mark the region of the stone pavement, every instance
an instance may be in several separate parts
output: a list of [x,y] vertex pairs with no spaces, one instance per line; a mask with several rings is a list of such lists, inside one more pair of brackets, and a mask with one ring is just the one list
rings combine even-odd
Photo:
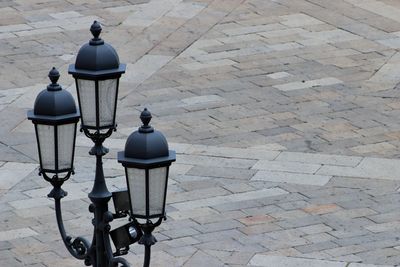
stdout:
[[[94,19],[101,21],[104,29],[103,38],[116,48],[122,62],[127,63],[127,73],[122,77],[118,113],[118,130],[105,144],[112,149],[103,163],[110,191],[124,187],[123,169],[115,160],[116,152],[122,149],[126,138],[139,124],[138,113],[147,106],[154,115],[153,124],[167,136],[171,149],[178,150],[177,163],[172,166],[168,196],[167,220],[157,230],[158,243],[153,247],[152,266],[167,266],[364,267],[400,265],[400,111],[399,89],[400,71],[400,2],[392,0],[74,0],[2,0],[0,4],[0,205],[0,266],[28,267],[81,266],[79,262],[71,258],[62,244],[56,226],[53,204],[46,196],[51,187],[37,175],[37,154],[33,127],[26,119],[26,110],[32,107],[37,94],[48,82],[46,75],[53,65],[62,73],[60,83],[74,93],[73,81],[66,71],[81,45],[90,39],[89,27]],[[94,159],[87,154],[91,144],[84,136],[78,135],[75,161],[76,173],[64,186],[69,193],[63,203],[65,224],[69,232],[79,235],[90,234],[91,227],[87,196],[93,181]],[[134,244],[128,258],[135,266],[142,264],[143,248]]]

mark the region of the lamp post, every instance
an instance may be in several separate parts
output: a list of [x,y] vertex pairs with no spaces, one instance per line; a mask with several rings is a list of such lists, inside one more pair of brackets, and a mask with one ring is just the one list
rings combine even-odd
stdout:
[[[124,152],[118,153],[118,160],[125,167],[128,190],[110,193],[107,187],[103,171],[102,158],[109,150],[103,147],[104,140],[116,129],[115,117],[117,102],[119,79],[125,71],[125,65],[119,63],[118,55],[112,47],[99,38],[101,27],[99,23],[95,21],[90,28],[94,37],[80,49],[75,64],[70,65],[69,72],[75,78],[80,110],[79,112],[70,93],[62,89],[57,82],[60,76],[54,67],[48,75],[52,83],[37,96],[33,110],[28,111],[28,117],[35,126],[40,164],[39,174],[54,187],[48,196],[54,199],[57,223],[62,239],[68,250],[75,258],[84,260],[86,266],[105,267],[130,266],[128,262],[120,256],[128,253],[129,245],[138,242],[145,246],[145,255],[144,266],[150,266],[150,248],[156,241],[152,233],[153,229],[160,224],[165,215],[165,202],[169,167],[175,159],[175,152],[169,150],[165,137],[148,125],[151,118],[150,112],[145,109],[141,115],[143,126],[129,137]],[[93,224],[94,232],[91,243],[82,237],[73,238],[66,234],[62,219],[61,199],[68,194],[60,187],[73,173],[73,164],[77,122],[81,117],[81,131],[95,143],[89,154],[96,156],[96,170],[93,188],[88,196],[92,202],[88,210],[94,214]],[[112,230],[109,223],[115,219],[128,217],[129,221],[126,225]],[[108,203],[113,196],[115,215],[108,210]],[[114,253],[110,241],[110,235],[117,250]],[[152,219],[158,219],[153,224]],[[144,223],[139,221],[145,219]]]
[[[152,117],[150,112],[145,108],[140,117],[143,124],[139,129],[131,134],[128,138],[125,147],[125,151],[118,152],[118,160],[125,168],[126,177],[130,202],[130,214],[134,221],[143,230],[143,234],[138,243],[145,245],[145,266],[148,266],[150,261],[150,247],[156,243],[156,240],[152,234],[153,229],[160,224],[165,215],[165,204],[168,181],[169,167],[175,159],[175,151],[169,150],[167,141],[163,134],[152,127],[149,124]],[[136,219],[144,219],[145,223],[139,223]],[[157,219],[155,223],[150,220]]]

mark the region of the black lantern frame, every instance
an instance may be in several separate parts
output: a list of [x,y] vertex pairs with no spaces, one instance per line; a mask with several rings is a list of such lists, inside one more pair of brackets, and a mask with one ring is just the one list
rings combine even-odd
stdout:
[[[96,21],[91,25],[91,31],[94,37],[89,42],[83,46],[78,53],[75,64],[69,65],[68,73],[74,77],[76,86],[79,105],[82,114],[81,119],[81,128],[87,136],[93,139],[100,137],[106,138],[111,135],[111,131],[116,129],[116,114],[118,97],[119,83],[119,79],[126,69],[126,64],[120,64],[118,55],[113,47],[104,42],[99,36],[102,30],[100,23]],[[109,100],[110,96],[106,96],[101,93],[106,90],[105,88],[106,84],[100,85],[108,80],[115,82],[115,89],[111,89],[113,101],[111,101],[113,106],[109,112],[112,112],[111,121],[104,124],[101,118],[102,107],[104,108],[101,102]],[[84,101],[89,99],[94,100],[94,106],[95,110],[91,110]],[[92,88],[83,89],[84,87],[80,81],[92,82]],[[94,99],[88,96],[84,96],[82,90],[95,91],[89,93]],[[95,122],[89,123],[85,117],[94,117]],[[96,114],[91,114],[92,111]]]
[[[175,151],[168,149],[168,144],[164,136],[161,132],[155,130],[149,124],[152,117],[151,113],[145,108],[141,114],[140,118],[141,118],[143,125],[129,136],[125,146],[125,150],[118,152],[118,161],[122,164],[125,169],[126,180],[128,188],[128,193],[132,191],[130,180],[135,178],[128,173],[130,169],[144,170],[144,187],[145,201],[144,206],[145,212],[139,213],[135,212],[134,208],[135,202],[132,198],[132,194],[129,193],[131,213],[131,217],[138,219],[144,219],[148,220],[158,218],[165,218],[165,210],[167,190],[168,185],[169,167],[172,162],[176,160],[176,156]],[[150,179],[155,179],[154,177],[150,177],[150,171],[159,168],[165,168],[165,182],[163,194],[163,199],[161,212],[153,214],[150,209],[151,190]]]
[[[73,164],[74,160],[76,133],[77,123],[80,117],[80,113],[76,108],[75,103],[70,93],[62,89],[62,88],[57,82],[60,76],[59,72],[53,67],[48,76],[52,82],[38,96],[36,100],[34,109],[27,112],[27,117],[34,124],[38,148],[40,168],[39,174],[42,174],[46,180],[67,180],[74,171],[74,167]],[[59,126],[74,124],[69,127],[73,127],[71,150],[71,156],[69,164],[69,167],[60,168],[59,163]],[[45,167],[44,160],[43,159],[45,151],[41,151],[41,147],[40,132],[43,131],[37,128],[41,126],[49,126],[53,128],[51,133],[54,141],[54,145],[53,149],[54,155],[54,168]],[[47,174],[55,174],[51,179]],[[65,173],[64,177],[59,177],[61,173]]]
[[[122,164],[125,169],[126,180],[128,188],[128,192],[131,191],[129,178],[128,171],[129,168],[140,169],[145,171],[145,205],[146,215],[139,214],[134,212],[133,207],[133,203],[131,198],[131,194],[129,194],[130,208],[130,213],[131,217],[138,219],[146,219],[146,220],[158,218],[164,218],[165,216],[166,197],[167,193],[169,172],[169,167],[176,158],[175,151],[170,150],[168,156],[154,159],[146,160],[137,159],[129,158],[125,157],[124,152],[118,152],[118,162],[122,163]],[[150,214],[150,170],[157,168],[166,168],[166,174],[164,190],[163,195],[164,195],[163,202],[163,207],[161,212],[156,214]]]

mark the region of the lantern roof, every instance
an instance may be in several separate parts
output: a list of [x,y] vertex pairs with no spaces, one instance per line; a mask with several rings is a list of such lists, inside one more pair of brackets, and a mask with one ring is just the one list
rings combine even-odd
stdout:
[[145,108],[140,116],[143,124],[139,129],[131,134],[128,138],[125,145],[125,150],[118,153],[118,162],[122,163],[124,166],[131,167],[143,168],[168,165],[176,159],[175,151],[169,150],[167,141],[165,137],[161,132],[157,131],[152,127],[149,124],[152,117],[151,113]]
[[125,72],[126,66],[125,64],[120,64],[119,57],[114,48],[99,37],[102,30],[100,23],[96,21],[94,21],[90,28],[93,38],[81,47],[76,58],[75,64],[70,64],[68,72],[75,77],[87,78],[90,79],[98,78],[118,77]]
[[57,69],[54,66],[49,73],[48,77],[51,81],[47,88],[40,92],[37,97],[35,101],[33,110],[28,111],[28,119],[34,122],[42,123],[47,124],[61,124],[71,122],[76,122],[79,120],[80,114],[76,107],[75,102],[71,94],[67,91],[62,89],[62,87],[57,83],[60,75]]

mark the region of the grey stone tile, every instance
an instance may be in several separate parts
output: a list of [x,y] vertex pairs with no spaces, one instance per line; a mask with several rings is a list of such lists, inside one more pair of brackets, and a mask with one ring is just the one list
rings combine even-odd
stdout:
[[258,161],[253,167],[253,169],[264,170],[274,171],[289,172],[298,173],[313,174],[317,172],[317,170],[321,168],[321,164],[312,164],[295,162],[277,161],[271,161],[261,160],[263,161]]
[[38,233],[29,228],[20,228],[22,229],[17,229],[6,231],[4,231],[0,232],[0,241],[7,241],[15,239],[20,238],[28,237],[38,235]]
[[7,163],[1,166],[0,169],[0,189],[9,189],[16,185],[18,183],[37,168],[36,164],[25,163],[11,162],[7,162]]
[[228,203],[244,201],[257,199],[261,198],[277,196],[278,195],[287,194],[287,192],[281,189],[277,188],[272,188],[270,189],[265,189],[247,192],[228,195],[224,196],[220,196],[203,199],[196,200],[178,203],[170,205],[180,210],[189,210],[195,208],[224,204]]
[[317,164],[331,165],[346,166],[356,167],[361,161],[363,157],[357,157],[341,156],[325,154],[315,153],[310,153],[288,152],[283,152],[275,159],[282,161],[290,161]]
[[296,184],[313,185],[322,186],[328,183],[332,176],[307,174],[302,173],[300,169],[298,173],[282,171],[259,171],[250,179],[253,181],[266,181],[282,183],[291,183]]
[[292,267],[299,266],[320,267],[318,266],[337,267],[344,267],[348,264],[344,262],[338,262],[322,260],[309,259],[289,257],[276,256],[268,255],[257,254],[250,260],[249,265],[254,266],[263,266],[267,267],[278,266]]

